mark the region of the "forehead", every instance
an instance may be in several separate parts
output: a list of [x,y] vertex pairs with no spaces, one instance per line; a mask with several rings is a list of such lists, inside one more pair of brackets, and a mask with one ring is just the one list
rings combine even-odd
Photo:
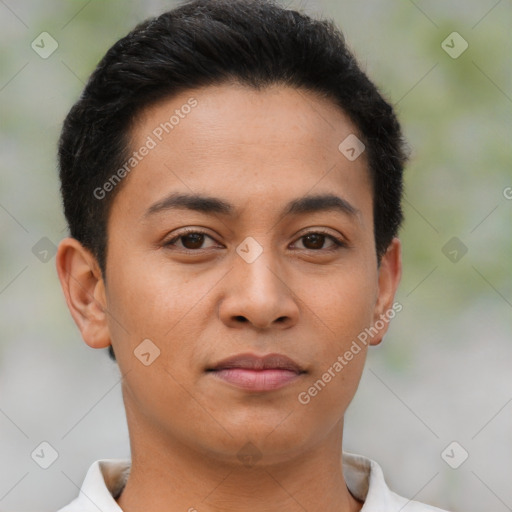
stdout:
[[131,132],[131,151],[145,154],[137,160],[127,176],[126,191],[119,196],[131,195],[136,200],[137,208],[173,191],[201,193],[209,192],[232,199],[232,203],[242,206],[247,199],[255,200],[271,197],[288,202],[291,196],[301,196],[310,191],[325,193],[337,188],[350,196],[362,191],[372,194],[365,154],[352,161],[342,154],[343,142],[357,135],[357,130],[347,115],[331,101],[309,91],[276,85],[259,90],[238,84],[227,84],[188,90],[145,109],[136,119]]
[[157,142],[171,145],[178,142],[183,143],[185,136],[193,137],[199,145],[202,141],[251,145],[264,144],[269,146],[283,144],[322,144],[327,151],[337,152],[340,140],[351,134],[357,134],[357,129],[348,116],[331,100],[311,91],[277,84],[259,89],[236,83],[228,83],[184,91],[170,98],[159,102],[143,110],[138,116],[132,130],[132,140],[136,145],[143,142],[144,137],[151,135]]

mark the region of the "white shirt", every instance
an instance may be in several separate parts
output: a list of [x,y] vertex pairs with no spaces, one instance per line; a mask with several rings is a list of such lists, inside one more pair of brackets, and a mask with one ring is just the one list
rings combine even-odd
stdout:
[[[364,502],[361,512],[447,512],[440,509],[401,497],[390,490],[385,482],[382,470],[375,461],[359,455],[343,452],[343,471],[347,486],[351,493],[358,499]],[[71,503],[57,512],[123,512],[116,502],[115,497],[119,496],[129,475],[130,467],[130,460],[123,460],[107,459],[94,462],[88,471],[82,486],[79,496]]]

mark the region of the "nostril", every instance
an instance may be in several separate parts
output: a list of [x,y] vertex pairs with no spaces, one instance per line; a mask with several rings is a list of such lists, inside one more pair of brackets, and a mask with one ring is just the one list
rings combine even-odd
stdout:
[[247,322],[247,319],[243,316],[238,315],[240,316],[235,316],[235,320],[239,321],[244,323]]

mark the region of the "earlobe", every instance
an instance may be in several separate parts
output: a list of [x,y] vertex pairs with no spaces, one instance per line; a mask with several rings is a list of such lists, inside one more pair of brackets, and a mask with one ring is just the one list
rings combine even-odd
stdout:
[[94,348],[107,348],[110,344],[110,338],[107,320],[105,287],[99,266],[94,256],[75,239],[69,237],[62,240],[59,245],[56,258],[57,271],[63,292],[70,312],[81,333],[84,340],[88,345]]
[[402,271],[401,250],[401,243],[399,239],[395,237],[382,257],[379,272],[378,283],[379,289],[374,311],[373,326],[376,333],[372,338],[370,344],[377,345],[381,342],[389,326],[390,321],[396,314],[396,312],[401,310],[401,304],[398,309],[394,302],[394,297],[400,281]]

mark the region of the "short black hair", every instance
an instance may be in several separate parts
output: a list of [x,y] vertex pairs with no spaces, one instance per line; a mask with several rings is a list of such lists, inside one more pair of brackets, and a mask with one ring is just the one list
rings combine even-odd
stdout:
[[107,223],[113,200],[122,188],[122,181],[107,194],[95,194],[130,158],[130,132],[138,113],[151,105],[188,89],[233,82],[259,89],[276,83],[317,93],[331,100],[345,112],[358,130],[357,136],[364,142],[372,186],[375,246],[378,262],[399,230],[403,217],[401,205],[404,166],[407,158],[400,126],[393,109],[359,66],[353,54],[346,46],[343,34],[331,20],[316,20],[303,13],[281,7],[275,0],[191,0],[159,16],[142,22],[109,49],[90,77],[80,97],[66,117],[59,141],[58,156],[64,210],[71,236],[81,242],[97,259],[102,275],[106,279]]

